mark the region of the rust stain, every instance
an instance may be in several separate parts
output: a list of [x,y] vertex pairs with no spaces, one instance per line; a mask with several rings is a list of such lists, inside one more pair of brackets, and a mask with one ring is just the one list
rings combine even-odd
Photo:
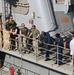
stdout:
[[61,24],[62,23],[69,22],[69,17],[64,17],[60,19]]

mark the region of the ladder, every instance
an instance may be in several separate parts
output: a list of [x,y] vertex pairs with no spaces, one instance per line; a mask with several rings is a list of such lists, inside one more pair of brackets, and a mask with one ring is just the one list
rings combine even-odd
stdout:
[[7,2],[6,1],[6,0],[5,1],[5,18],[8,16],[9,12],[8,8],[9,6]]
[[2,0],[2,20],[5,24],[5,18],[8,16],[9,12],[9,4],[5,1],[7,0]]

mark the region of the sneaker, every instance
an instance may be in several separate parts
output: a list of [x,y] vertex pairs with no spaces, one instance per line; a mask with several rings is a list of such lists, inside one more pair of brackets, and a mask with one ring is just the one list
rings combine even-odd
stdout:
[[47,61],[51,59],[47,58],[44,60]]
[[57,64],[57,62],[53,63],[56,64]]

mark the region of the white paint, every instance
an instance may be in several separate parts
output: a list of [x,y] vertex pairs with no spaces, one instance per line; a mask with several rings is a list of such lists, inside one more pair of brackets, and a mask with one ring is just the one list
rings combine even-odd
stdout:
[[47,0],[31,0],[33,1],[29,0],[28,1],[30,6],[29,13],[26,15],[24,15],[13,13],[14,18],[19,26],[20,25],[21,25],[22,22],[26,24],[26,27],[31,28],[32,25],[28,23],[28,20],[32,19],[32,15],[34,11],[35,12],[35,16],[34,23],[40,31],[47,31],[51,30],[51,29],[53,25],[52,24],[51,15],[48,9],[47,2]]
[[[55,25],[53,25],[52,20],[54,18],[51,18],[52,14],[50,14],[51,8],[50,10],[48,4],[47,0],[31,0],[33,1],[29,0],[28,1],[30,7],[29,8],[29,13],[26,15],[24,15],[16,13],[12,13],[13,15],[14,20],[16,21],[18,26],[21,26],[22,23],[25,23],[26,27],[28,27],[30,29],[32,25],[33,24],[29,24],[28,21],[29,20],[33,19],[33,15],[32,17],[33,12],[35,12],[35,16],[34,23],[36,26],[38,30],[39,28],[40,32],[43,31],[49,31],[53,29],[54,29]],[[53,1],[54,11],[64,11],[64,4],[56,4],[54,0]],[[1,8],[0,12],[1,10],[2,12],[2,5],[1,1],[3,0],[0,0]],[[52,34],[51,32],[51,35],[54,35],[56,31],[55,30]],[[62,32],[61,29],[60,32]],[[60,10],[60,8],[61,8],[61,9]],[[60,28],[59,27],[59,29],[60,29]]]
[[0,13],[2,13],[2,0],[0,0]]

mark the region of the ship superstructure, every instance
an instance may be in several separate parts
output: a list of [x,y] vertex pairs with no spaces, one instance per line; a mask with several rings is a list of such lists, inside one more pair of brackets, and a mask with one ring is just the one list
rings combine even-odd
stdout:
[[[21,24],[21,23],[25,23],[26,27],[28,27],[30,29],[32,25],[36,25],[37,28],[41,31],[49,32],[52,37],[54,37],[55,34],[59,32],[63,38],[66,36],[73,35],[74,25],[74,1],[72,0],[0,0],[2,9],[1,11],[2,13],[2,20],[4,24],[5,22],[5,18],[9,15],[13,15],[14,20],[16,21],[18,26],[22,25]],[[19,34],[19,38],[18,43],[19,41],[18,50],[16,51],[14,51],[10,49],[7,49],[7,50],[2,47],[0,50],[1,64],[2,70],[6,70],[4,72],[0,72],[2,73],[0,74],[9,73],[9,67],[12,66],[15,68],[15,75],[17,74],[18,69],[19,69],[22,75],[74,75],[74,70],[73,66],[70,66],[70,63],[67,59],[71,60],[72,58],[72,57],[67,55],[67,54],[69,51],[69,49],[64,50],[64,47],[63,50],[63,60],[61,61],[63,64],[59,66],[53,63],[58,59],[55,59],[55,55],[58,54],[57,51],[58,46],[51,44],[48,45],[51,46],[50,52],[50,56],[51,60],[47,61],[45,61],[45,51],[44,49],[44,54],[40,54],[40,49],[39,52],[39,56],[35,56],[33,51],[32,49],[30,54],[26,54],[22,51],[27,50],[28,52],[28,49],[22,47],[22,43],[20,37],[21,37]],[[28,37],[23,37],[26,38]],[[40,46],[39,49],[41,48]],[[33,49],[33,46],[32,47]]]

